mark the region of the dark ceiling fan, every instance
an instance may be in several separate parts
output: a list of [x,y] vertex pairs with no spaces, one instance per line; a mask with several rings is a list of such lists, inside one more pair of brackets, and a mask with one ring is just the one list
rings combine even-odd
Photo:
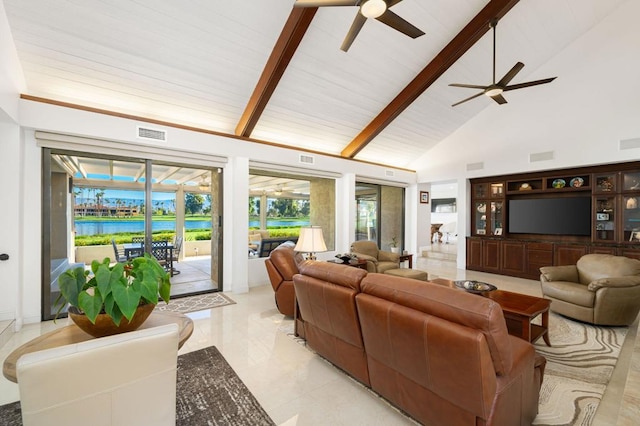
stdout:
[[553,81],[556,77],[516,84],[512,85],[508,85],[509,83],[524,66],[523,62],[518,62],[503,76],[501,80],[496,83],[495,81],[496,69],[496,33],[497,19],[490,23],[493,30],[493,83],[487,86],[466,84],[449,84],[449,86],[466,88],[481,89],[481,92],[454,104],[451,106],[456,106],[480,96],[484,94],[492,99],[499,104],[503,104],[507,103],[506,99],[501,95],[504,92],[529,87],[549,83]]
[[338,6],[358,6],[359,10],[342,44],[341,49],[346,52],[353,42],[368,18],[373,18],[381,22],[414,39],[425,34],[425,33],[388,9],[402,1],[403,0],[296,0],[294,7],[315,7]]

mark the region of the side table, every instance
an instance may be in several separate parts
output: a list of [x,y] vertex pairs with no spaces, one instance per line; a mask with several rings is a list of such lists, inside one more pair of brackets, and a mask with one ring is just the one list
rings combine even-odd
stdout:
[[401,254],[399,257],[400,264],[401,263],[405,262],[403,261],[408,261],[408,268],[410,269],[412,268],[412,264],[413,254]]

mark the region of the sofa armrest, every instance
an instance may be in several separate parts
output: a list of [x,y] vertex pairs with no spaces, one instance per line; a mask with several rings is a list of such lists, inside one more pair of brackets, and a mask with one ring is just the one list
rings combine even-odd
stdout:
[[378,261],[378,259],[372,256],[356,252],[352,252],[352,254],[356,255],[358,259],[364,260],[372,262],[377,265]]
[[540,268],[541,276],[541,281],[545,281],[549,282],[554,281],[565,281],[579,283],[579,279],[577,267],[574,265],[563,265],[561,266],[549,266]]
[[617,288],[632,287],[640,285],[640,276],[626,276],[622,277],[603,278],[593,281],[588,284],[588,290],[594,292],[601,288]]
[[386,251],[380,250],[378,254],[378,260],[381,261],[385,261],[399,263],[399,254],[397,253],[393,253],[389,251]]

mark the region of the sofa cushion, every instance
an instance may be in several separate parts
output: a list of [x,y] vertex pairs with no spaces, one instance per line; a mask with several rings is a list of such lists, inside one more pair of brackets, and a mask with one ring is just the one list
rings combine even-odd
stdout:
[[502,310],[499,304],[487,298],[480,297],[436,284],[398,277],[394,277],[390,280],[388,275],[380,274],[369,274],[362,280],[361,287],[362,293],[373,295],[440,318],[444,320],[482,331],[487,341],[496,373],[503,376],[510,372],[513,361],[508,333]]
[[577,283],[565,281],[555,281],[551,282],[543,282],[542,285],[544,296],[582,306],[590,308],[593,308],[595,301],[595,292],[589,290],[587,286],[581,283]]
[[640,260],[619,256],[600,254],[588,254],[580,258],[577,262],[576,266],[578,270],[579,278],[580,282],[584,284],[588,284],[593,281],[603,278],[640,275]]

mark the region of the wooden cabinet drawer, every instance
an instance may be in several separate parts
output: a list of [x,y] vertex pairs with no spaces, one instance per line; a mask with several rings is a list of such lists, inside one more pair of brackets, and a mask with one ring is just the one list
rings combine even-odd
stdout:
[[553,243],[541,242],[531,242],[527,243],[527,245],[528,250],[549,251],[549,252],[553,251]]
[[553,251],[532,250],[530,249],[527,251],[529,263],[541,263],[551,265],[553,261]]

